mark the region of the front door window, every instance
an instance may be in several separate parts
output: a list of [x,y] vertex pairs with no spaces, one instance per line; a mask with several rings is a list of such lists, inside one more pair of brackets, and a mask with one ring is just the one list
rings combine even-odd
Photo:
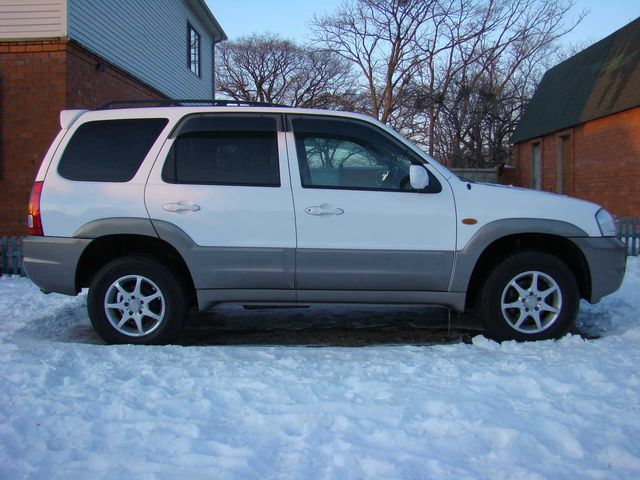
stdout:
[[540,143],[533,143],[532,146],[532,164],[532,187],[535,189],[540,190],[542,185],[541,184],[541,148]]
[[[414,191],[410,185],[409,172],[411,164],[422,164],[415,154],[382,132],[356,121],[349,120],[300,117],[291,119],[295,137],[302,184],[303,188],[318,188],[389,191]],[[439,191],[439,184],[434,180],[431,191]]]

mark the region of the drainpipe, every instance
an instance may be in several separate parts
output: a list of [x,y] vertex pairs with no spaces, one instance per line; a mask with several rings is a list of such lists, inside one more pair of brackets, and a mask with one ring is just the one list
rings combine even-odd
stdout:
[[215,50],[216,44],[223,42],[223,38],[214,38],[213,42],[212,43],[212,100],[216,100],[216,88],[215,84],[216,76],[216,72],[215,65],[216,67],[215,58]]

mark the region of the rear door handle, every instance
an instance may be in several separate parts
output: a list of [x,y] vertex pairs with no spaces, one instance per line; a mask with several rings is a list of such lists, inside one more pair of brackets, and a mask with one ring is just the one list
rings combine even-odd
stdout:
[[167,203],[162,206],[163,210],[170,212],[176,213],[183,214],[191,212],[196,212],[202,209],[200,206],[190,201],[179,201],[176,203]]
[[310,215],[321,216],[335,216],[344,214],[344,210],[340,208],[333,207],[333,205],[329,204],[322,204],[322,205],[307,207],[304,212]]

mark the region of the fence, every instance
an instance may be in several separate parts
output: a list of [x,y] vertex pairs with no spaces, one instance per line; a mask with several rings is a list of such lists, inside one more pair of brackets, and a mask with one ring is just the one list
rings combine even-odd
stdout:
[[451,168],[452,172],[459,176],[473,181],[487,183],[499,183],[499,172],[497,168]]
[[0,245],[1,265],[1,269],[0,274],[11,274],[24,276],[25,274],[22,263],[22,238],[14,236],[10,237],[2,236]]
[[[22,251],[22,237],[10,237],[2,236],[0,245],[1,267],[0,274],[10,274],[24,276],[25,274],[22,261],[23,256]],[[640,256],[640,223],[637,217],[617,217],[618,233],[618,238],[625,243],[627,255],[636,256]]]
[[627,251],[627,255],[636,256],[640,255],[640,226],[638,217],[617,217],[618,231],[618,238],[625,243],[625,246]]

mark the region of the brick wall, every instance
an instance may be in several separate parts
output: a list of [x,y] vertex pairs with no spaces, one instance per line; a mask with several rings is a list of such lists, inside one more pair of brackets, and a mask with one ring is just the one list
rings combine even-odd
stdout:
[[66,52],[67,75],[66,98],[66,109],[83,108],[94,109],[107,102],[113,100],[140,99],[150,99],[167,98],[159,92],[151,88],[81,47],[71,40],[67,45]]
[[65,107],[65,43],[60,41],[39,41],[35,42],[0,42],[0,235],[21,235],[25,233],[26,214],[28,199],[35,175],[42,159],[58,130],[58,111]]
[[539,141],[542,145],[542,190],[557,192],[557,144],[559,135],[570,134],[573,147],[573,157],[572,196],[592,201],[602,205],[616,215],[640,216],[640,107],[579,125],[567,131],[552,134],[516,145],[516,162],[518,173],[518,185],[532,187],[532,152],[531,143]]
[[87,51],[72,41],[58,39],[20,42],[0,42],[0,235],[26,235],[26,215],[29,193],[41,161],[59,129],[58,112],[63,109],[82,108],[94,108],[109,100],[122,99],[164,98],[161,94]]
[[640,216],[640,107],[584,124],[575,129],[574,152],[576,163],[574,178],[574,195],[599,203],[616,215],[625,215]]

